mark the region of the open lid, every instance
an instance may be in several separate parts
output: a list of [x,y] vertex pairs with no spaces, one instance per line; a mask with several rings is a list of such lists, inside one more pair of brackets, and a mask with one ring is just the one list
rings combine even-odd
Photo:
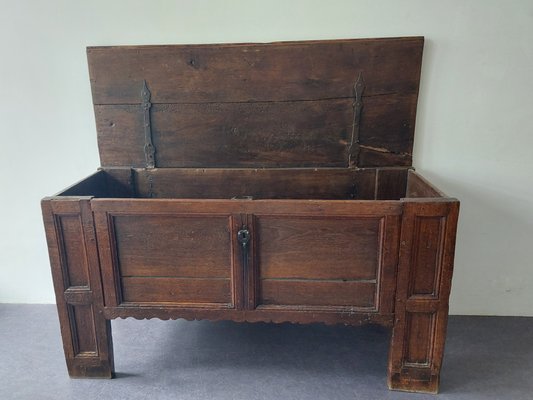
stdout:
[[288,42],[265,44],[236,44],[91,47],[87,51],[101,162],[102,167],[207,167],[245,168],[308,167],[358,167],[411,166],[413,140],[423,45],[423,37],[399,38]]

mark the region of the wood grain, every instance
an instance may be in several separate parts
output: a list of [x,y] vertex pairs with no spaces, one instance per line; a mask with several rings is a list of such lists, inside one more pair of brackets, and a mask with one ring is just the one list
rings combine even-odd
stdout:
[[[142,199],[91,199],[91,206],[95,214],[104,213],[118,213],[122,214],[141,213],[171,214],[173,213],[184,214],[184,213],[209,215],[210,214],[262,214],[288,216],[325,216],[340,217],[344,216],[353,218],[358,217],[381,217],[387,215],[402,215],[403,202],[395,201],[339,200],[328,200],[280,199],[274,201],[270,199],[256,200],[237,199],[233,200],[220,199]],[[107,228],[105,219],[101,226]]]
[[[141,167],[145,166],[144,149],[144,113],[142,109],[140,92],[145,80],[151,93],[150,121],[157,167],[241,167],[264,168],[295,167],[333,167],[348,166],[350,149],[355,149],[356,167],[409,166],[411,161],[423,38],[404,38],[235,45],[113,47],[88,48],[88,55],[101,161],[103,167]],[[364,78],[363,108],[357,138],[354,137],[354,85],[360,73]]]
[[398,200],[406,196],[406,187],[408,171],[408,168],[381,169],[377,169],[377,176],[376,199],[383,200],[381,199]]
[[161,278],[157,277],[146,278],[142,277],[126,277],[121,279],[122,298],[125,303],[155,303],[162,305],[161,303],[183,303],[191,305],[209,303],[218,303],[231,304],[231,284],[229,279],[172,278],[168,277]]
[[438,296],[438,279],[440,276],[445,229],[446,219],[440,216],[432,217],[426,217],[420,216],[415,218],[414,233],[414,243],[413,252],[411,256],[411,275],[409,292],[410,296],[415,295],[421,295]]
[[275,43],[265,44],[236,44],[149,46],[89,47],[87,53],[94,104],[138,104],[140,90],[143,80],[147,80],[152,96],[151,103],[189,103],[312,100],[348,97],[353,97],[352,88],[359,72],[364,72],[365,81],[372,83],[364,89],[367,96],[394,93],[417,93],[418,89],[423,42],[421,37],[404,38],[344,40]]
[[76,306],[70,305],[68,306],[71,322],[71,328],[74,335],[73,341],[74,351],[77,356],[90,356],[94,357],[97,356],[98,350],[96,339],[93,311],[92,305],[77,305]]
[[362,218],[358,219],[310,218],[274,217],[257,216],[257,228],[259,275],[261,279],[278,278],[288,279],[329,280],[376,280],[379,264],[380,220],[376,218]]
[[405,362],[408,364],[418,364],[424,366],[428,365],[431,359],[432,354],[432,342],[431,337],[434,326],[434,314],[428,313],[408,313],[406,318],[407,340],[405,352]]
[[191,169],[165,168],[161,169],[145,170],[139,169],[135,171],[134,179],[138,197],[171,198],[221,199],[242,198],[249,196],[255,199],[362,199],[369,200],[374,198],[375,171],[371,169],[359,170],[355,171],[343,168],[322,169]]
[[437,393],[444,350],[448,312],[448,302],[450,293],[459,203],[451,199],[444,201],[409,201],[404,199],[404,212],[402,218],[395,314],[395,321],[389,356],[389,365],[388,384],[391,389]]
[[[291,167],[339,167],[348,165],[348,150],[350,146],[353,118],[353,99],[332,99],[319,101],[287,102],[181,104],[156,104],[151,107],[152,137],[157,153],[157,166],[166,168],[179,167],[241,167],[264,168]],[[410,165],[414,127],[414,113],[416,109],[416,95],[386,95],[368,99],[365,105],[360,131],[361,160],[359,167],[394,166],[399,159],[401,165]],[[143,115],[139,105],[94,105],[102,167],[120,166],[143,167],[144,163]]]
[[263,279],[261,283],[259,304],[263,306],[270,305],[277,305],[300,306],[306,307],[313,306],[345,307],[366,308],[373,308],[375,304],[376,284],[368,282],[341,281],[337,282],[321,281],[287,280]]
[[56,196],[85,197],[83,196],[96,197],[107,197],[120,198],[135,197],[132,188],[132,174],[129,168],[100,170],[84,179],[78,182],[57,194]]
[[204,278],[229,278],[231,271],[230,231],[229,216],[220,216],[198,217],[179,215],[159,215],[118,215],[113,217],[113,225],[120,275],[124,277],[181,277]]
[[445,195],[425,179],[414,171],[410,170],[408,174],[407,180],[406,197],[411,198],[433,198],[446,197]]
[[393,323],[393,314],[383,314],[367,309],[354,309],[350,313],[350,307],[337,307],[335,312],[331,312],[331,306],[326,307],[326,311],[321,306],[302,307],[284,306],[278,306],[274,305],[256,308],[252,311],[224,307],[224,304],[211,304],[207,307],[168,303],[164,307],[147,303],[140,305],[131,304],[114,307],[107,307],[104,311],[105,317],[109,319],[124,318],[134,318],[138,319],[157,318],[165,320],[172,319],[200,320],[201,319],[214,321],[227,320],[238,322],[298,323],[302,324],[319,323],[330,325],[340,324],[356,326],[368,324],[376,324],[386,327],[391,327]]
[[66,273],[65,282],[66,287],[77,286],[89,287],[89,275],[88,262],[85,245],[85,241],[80,214],[56,214],[55,216],[57,227],[57,231],[60,236],[60,242],[63,268]]
[[[252,167],[256,168],[275,167],[332,167],[347,166],[348,143],[350,139],[353,109],[351,99],[322,101],[261,103],[157,104],[151,107],[152,138],[157,154],[157,166],[166,168],[179,167]],[[125,166],[144,167],[144,152],[143,121],[139,105],[100,106],[96,105],[95,111],[102,166]]]

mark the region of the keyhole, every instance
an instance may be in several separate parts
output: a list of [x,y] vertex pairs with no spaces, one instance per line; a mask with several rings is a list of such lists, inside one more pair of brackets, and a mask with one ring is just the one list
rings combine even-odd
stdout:
[[248,230],[246,229],[243,229],[239,230],[237,237],[239,243],[244,247],[246,247],[250,239],[250,234]]

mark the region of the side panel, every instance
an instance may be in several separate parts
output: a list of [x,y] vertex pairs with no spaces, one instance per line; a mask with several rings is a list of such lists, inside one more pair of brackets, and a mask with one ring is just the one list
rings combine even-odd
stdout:
[[452,275],[455,238],[459,205],[458,201],[446,201],[434,202],[415,201],[404,203],[404,211],[402,225],[394,328],[389,359],[389,385],[391,389],[426,392],[437,392],[443,355],[448,313],[448,304]]
[[65,355],[69,374],[73,377],[87,377],[110,378],[113,374],[113,358],[110,323],[103,318],[102,295],[97,248],[93,220],[88,198],[46,200],[41,201],[47,240]]

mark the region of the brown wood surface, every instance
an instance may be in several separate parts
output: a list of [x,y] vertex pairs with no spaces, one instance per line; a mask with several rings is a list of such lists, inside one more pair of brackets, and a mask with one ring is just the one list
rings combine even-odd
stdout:
[[[141,90],[145,80],[151,93],[150,123],[157,167],[335,167],[352,165],[348,152],[355,150],[353,160],[356,167],[410,166],[423,43],[423,37],[232,45],[107,47],[87,48],[102,167],[145,167],[144,146],[144,112],[141,106]],[[364,81],[363,108],[357,131],[354,127],[354,86],[360,74]]]
[[366,200],[397,200],[406,196],[406,185],[408,173],[411,178],[411,187],[418,185],[416,192],[409,192],[407,197],[434,197],[443,195],[407,168],[367,168],[363,169],[341,168],[277,168],[261,169],[189,168],[176,168],[134,169],[112,168],[99,171],[59,194],[61,196],[89,196],[99,198],[158,198],[225,199],[250,197],[254,199],[312,199],[335,200],[351,199]]
[[255,236],[257,241],[256,252],[258,291],[257,305],[320,306],[337,306],[365,308],[374,308],[376,304],[376,292],[380,260],[381,225],[380,218],[363,218],[301,217],[256,215]]
[[448,201],[436,202],[428,201],[404,201],[404,209],[402,220],[394,328],[389,356],[389,387],[398,390],[429,392],[437,392],[444,350],[448,312],[448,301],[450,292],[459,203],[450,198]]
[[314,218],[270,217],[260,215],[257,219],[257,238],[259,244],[258,257],[260,279],[281,279],[332,280],[344,281],[353,280],[376,280],[379,266],[380,234],[380,219],[376,218]]
[[159,215],[117,215],[112,218],[113,222],[114,239],[116,246],[118,263],[121,277],[171,277],[194,278],[229,278],[231,274],[230,221],[229,216],[200,216],[194,217],[186,215]]
[[118,198],[135,197],[132,188],[132,173],[130,169],[124,168],[125,169],[100,170],[62,191],[55,196],[67,197],[66,196],[79,198],[83,196],[98,197],[109,197]]
[[365,81],[372,83],[365,88],[365,95],[370,96],[397,93],[418,93],[423,37],[368,39],[272,43],[268,44],[237,44],[89,47],[87,51],[94,104],[139,104],[139,92],[144,79],[149,83],[153,103],[194,103],[311,100],[348,97],[353,97],[352,88],[359,72],[364,72]]
[[235,197],[240,198],[248,196],[258,199],[352,199],[370,200],[374,198],[375,170],[371,169],[351,170],[344,168],[310,169],[190,169],[175,168],[165,168],[161,169],[137,169],[134,176],[137,196],[141,198],[181,198],[204,199],[230,199]]
[[[362,169],[342,168],[271,168],[267,169],[183,168],[127,169],[119,168],[112,168],[99,171],[62,192],[58,196],[89,196],[99,198],[150,198],[225,199],[250,197],[254,199],[306,199],[339,200],[349,199],[368,200],[398,200],[404,197],[439,197],[444,195],[407,168],[366,168]],[[411,188],[419,187],[406,194],[406,184],[409,173]]]
[[317,280],[313,281],[307,280],[263,279],[261,282],[259,305],[277,305],[300,306],[308,307],[311,306],[329,306],[333,307],[338,306],[358,308],[374,308],[375,304],[376,288],[376,284],[371,282],[345,281],[340,280],[334,281]]
[[97,351],[98,347],[95,335],[93,334],[87,334],[87,332],[95,332],[96,327],[93,316],[94,311],[92,304],[86,305],[75,305],[77,306],[69,305],[68,307],[72,326],[77,327],[73,330],[74,336],[74,351],[77,356],[86,356],[93,357],[97,356]]
[[222,304],[212,304],[206,307],[198,306],[193,307],[171,303],[163,307],[159,305],[130,303],[114,307],[106,307],[103,314],[107,319],[126,318],[146,319],[157,318],[165,320],[172,319],[201,320],[200,319],[215,321],[222,320],[229,320],[237,322],[250,322],[297,323],[301,324],[320,323],[329,325],[340,324],[356,326],[372,323],[388,327],[393,326],[393,314],[384,314],[355,309],[351,311],[343,307],[333,312],[330,305],[323,311],[319,306],[307,307],[300,307],[296,312],[293,307],[277,306],[259,307],[253,310],[239,310],[226,307]]
[[59,244],[61,247],[62,261],[63,265],[68,265],[68,268],[64,268],[65,272],[65,283],[67,287],[80,286],[85,287],[89,287],[89,276],[88,261],[85,244],[85,238],[83,234],[83,228],[81,220],[81,215],[77,214],[66,214],[62,215],[55,215],[55,221],[59,238]]
[[377,171],[376,200],[382,200],[386,199],[395,200],[405,197],[406,191],[406,185],[408,173],[409,170],[404,168],[397,168],[393,169],[378,169]]
[[[154,104],[151,109],[152,140],[157,151],[157,166],[166,168],[179,167],[335,167],[348,166],[348,150],[351,139],[353,119],[353,99],[332,99],[318,101],[288,102],[181,104]],[[414,119],[411,115],[416,108],[416,97],[392,95],[367,99],[359,140],[361,145],[361,167],[404,165],[411,165],[412,140]],[[102,166],[125,166],[144,167],[144,138],[142,134],[131,134],[143,132],[143,116],[138,105],[95,105],[95,111]]]
[[72,185],[67,188],[56,194],[56,196],[91,196],[100,197],[104,194],[108,194],[109,192],[106,181],[106,175],[104,171],[100,170],[81,180]]
[[[284,199],[276,200],[249,200],[237,199],[233,200],[213,199],[100,199],[96,198],[91,200],[91,206],[95,214],[102,213],[117,213],[121,214],[140,213],[154,213],[159,214],[180,213],[203,214],[208,215],[213,213],[218,215],[222,213],[233,214],[261,214],[303,216],[360,217],[381,217],[385,215],[402,215],[402,203],[397,201],[335,200],[288,200]],[[101,225],[107,229],[107,220]]]
[[377,290],[378,301],[377,308],[380,313],[386,314],[394,312],[398,261],[398,256],[399,242],[401,223],[401,217],[397,215],[388,215],[381,219],[381,225],[380,252],[379,257],[380,267]]
[[231,279],[178,278],[170,277],[123,277],[121,281],[122,298],[124,303],[155,303],[161,306],[164,303],[182,303],[192,305],[198,305],[212,303],[224,303],[231,307]]
[[410,170],[408,174],[407,180],[406,197],[411,198],[435,198],[446,197],[443,193],[436,188],[419,174],[412,170]]
[[[390,386],[398,390],[434,391],[438,385],[451,273],[451,262],[457,203],[441,199],[409,202],[385,201],[263,200],[87,199],[95,213],[101,264],[106,293],[120,292],[115,302],[106,302],[106,318],[130,315],[136,317],[232,319],[238,321],[341,322],[355,324],[371,321],[386,325],[391,322],[393,295],[408,296],[406,301],[397,296],[394,334],[391,350],[391,360]],[[183,272],[195,262],[194,257],[185,258],[180,272],[171,277],[151,275],[151,269],[143,269],[142,252],[137,247],[147,246],[145,250],[166,253],[178,238],[194,241],[197,228],[211,234],[233,235],[243,223],[250,228],[255,242],[249,260],[251,273],[243,272],[239,246],[228,236],[226,250],[214,251],[209,244],[205,252],[216,257],[223,251],[231,261],[230,278],[226,269],[223,276],[213,275],[207,262],[207,277],[185,277]],[[73,352],[95,358],[94,344],[98,336],[89,335],[97,321],[92,307],[102,307],[103,303],[95,304],[91,293],[81,285],[64,290],[68,319],[79,328],[72,338]],[[89,216],[86,210],[80,218],[78,201],[68,196],[65,201],[48,201],[56,220],[69,237],[64,249],[72,247],[80,233],[78,222]],[[334,243],[342,250],[351,244],[355,254],[333,254],[339,260],[361,260],[353,264],[360,276],[334,275],[343,269],[321,256],[320,245],[325,253]],[[120,274],[121,269],[113,265],[121,251],[135,255],[129,262],[138,275]],[[400,270],[397,290],[394,282],[402,204],[404,209]],[[271,262],[271,271],[261,277],[265,249],[273,257],[290,257],[283,262]],[[381,263],[379,275],[363,276],[372,252],[374,263]],[[315,261],[298,248],[304,245],[311,254],[316,251]],[[311,267],[290,269],[287,265],[297,265],[306,261]],[[161,256],[170,269],[174,257]],[[181,254],[190,254],[191,248],[182,243]],[[152,237],[165,238],[159,248]],[[123,238],[122,247],[110,235]],[[146,261],[157,266],[158,257]],[[211,241],[225,242],[222,238],[211,237]],[[76,263],[70,262],[68,268],[77,268]]]
[[[334,167],[347,166],[347,154],[353,116],[352,100],[348,99],[296,102],[285,102],[194,104],[155,104],[151,109],[152,139],[157,152],[157,166],[166,168],[179,167]],[[144,136],[131,134],[143,131],[143,119],[137,105],[105,106],[96,105],[95,110],[97,121],[98,138],[102,152],[102,166],[144,166]],[[381,119],[387,111],[380,106]],[[374,132],[378,138],[380,132]]]
[[443,242],[445,239],[446,218],[439,216],[424,216],[415,218],[414,231],[415,235],[413,239],[414,244],[411,257],[411,275],[409,293],[416,295],[431,295],[438,296],[437,292],[440,274],[440,270],[442,261]]
[[408,365],[422,366],[429,365],[433,349],[431,343],[434,326],[434,313],[420,313],[408,313],[406,319],[407,342],[405,345],[405,364]]
[[[395,256],[389,252],[395,249],[399,234],[398,203],[392,202],[281,200],[158,200],[154,199],[132,200],[92,199],[98,235],[107,307],[113,307],[129,303],[176,303],[191,304],[208,300],[177,290],[170,294],[168,287],[189,284],[189,290],[203,292],[203,287],[195,290],[195,279],[201,278],[211,286],[210,280],[233,280],[231,287],[234,307],[252,310],[257,306],[283,304],[293,283],[295,299],[286,305],[305,305],[305,299],[315,297],[309,305],[331,307],[330,312],[340,311],[338,307],[380,310],[378,305],[383,304],[383,315],[392,312],[392,299],[395,281]],[[245,225],[253,237],[246,268],[242,260],[242,249],[236,244],[235,235]],[[277,300],[268,295],[268,289],[281,290],[281,298]],[[328,299],[323,298],[326,289],[339,294]],[[378,285],[383,285],[382,294],[377,293]],[[131,287],[132,278],[139,283]],[[386,271],[380,272],[383,264]],[[332,290],[337,285],[340,290]]]

